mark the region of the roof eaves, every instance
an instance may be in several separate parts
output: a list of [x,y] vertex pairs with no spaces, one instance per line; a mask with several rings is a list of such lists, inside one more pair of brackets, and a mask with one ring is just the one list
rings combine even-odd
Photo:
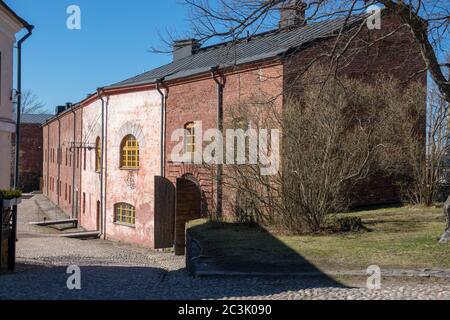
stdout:
[[13,10],[2,0],[0,0],[0,6],[4,7],[14,19],[18,22],[25,28],[32,26],[26,21],[26,20],[22,18]]

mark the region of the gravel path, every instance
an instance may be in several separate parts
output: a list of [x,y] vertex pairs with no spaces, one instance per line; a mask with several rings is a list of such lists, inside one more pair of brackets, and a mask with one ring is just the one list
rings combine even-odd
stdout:
[[[365,279],[340,279],[340,283],[328,278],[278,278],[222,277],[194,279],[188,275],[184,268],[184,257],[176,257],[172,254],[154,252],[148,249],[101,240],[88,240],[84,241],[56,237],[56,230],[31,226],[27,223],[36,219],[37,209],[34,199],[24,201],[20,208],[18,259],[17,272],[0,276],[0,299],[256,299],[418,299],[450,299],[450,284],[448,279],[423,279],[417,280],[407,279],[384,282],[381,290],[369,290],[364,288]],[[68,265],[78,265],[81,270],[81,290],[67,290],[66,282],[69,276],[66,272]]]

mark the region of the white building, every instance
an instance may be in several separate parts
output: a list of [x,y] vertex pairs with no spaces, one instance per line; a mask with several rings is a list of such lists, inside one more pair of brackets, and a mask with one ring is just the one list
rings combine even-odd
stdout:
[[16,42],[16,34],[21,30],[29,25],[26,21],[21,18],[2,1],[0,1],[0,189],[9,189],[11,185],[11,154],[12,150],[11,141],[11,135],[15,130],[15,122],[13,118],[13,105],[11,100],[11,96],[13,87],[13,77],[14,45]]

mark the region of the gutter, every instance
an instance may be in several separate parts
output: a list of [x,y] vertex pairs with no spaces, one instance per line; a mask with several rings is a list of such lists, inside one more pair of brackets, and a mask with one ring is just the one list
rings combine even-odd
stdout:
[[162,78],[157,80],[156,85],[157,83],[157,90],[161,96],[161,144],[160,150],[161,154],[160,156],[161,166],[161,171],[160,173],[161,177],[165,177],[165,144],[166,122],[166,109],[167,89],[165,93],[162,92],[161,87],[163,84],[164,78]]
[[105,175],[104,173],[105,169],[104,162],[104,154],[105,150],[104,146],[105,142],[105,101],[103,95],[103,89],[99,88],[97,91],[97,95],[101,102],[102,107],[101,108],[101,115],[102,119],[101,126],[102,130],[101,139],[101,155],[100,178],[100,227],[99,225],[100,237],[106,238],[106,234],[104,230],[105,228],[105,220],[106,216],[104,213],[105,200],[104,185],[104,179]]
[[49,192],[50,174],[50,169],[49,171],[50,165],[50,126],[46,124],[47,126],[47,182],[46,186],[47,192],[47,197],[50,197]]
[[[71,194],[72,202],[72,218],[76,217],[75,216],[75,205],[79,199],[75,199],[76,179],[76,166],[74,165],[71,167],[73,168],[72,187],[72,196]],[[74,148],[76,145],[76,113],[72,105],[71,110],[72,114],[73,113],[74,118],[74,122],[73,141],[73,147],[72,145],[74,158],[73,160],[75,160],[75,155]],[[76,218],[78,219],[78,213]],[[75,161],[72,163],[75,164]]]
[[[211,76],[217,85],[217,129],[223,134],[223,92],[225,81],[224,76],[220,74],[218,66],[211,68]],[[223,185],[223,165],[218,163],[217,166],[216,181],[217,185],[216,190],[216,199],[217,203],[216,210],[216,216],[219,220],[222,216],[223,212],[222,204],[223,199]],[[220,79],[219,81],[218,76]]]
[[20,160],[19,158],[20,154],[19,149],[20,151],[20,135],[21,113],[22,103],[21,99],[22,81],[22,45],[32,34],[34,26],[28,24],[26,27],[28,33],[18,41],[18,47],[17,78],[17,110],[16,129],[15,160],[15,166],[14,185],[14,189],[17,189],[19,185],[19,164]]
[[56,161],[58,168],[57,190],[57,202],[58,208],[60,205],[60,196],[62,193],[61,187],[62,189],[61,180],[61,161],[59,161],[63,159],[60,159],[61,147],[61,125],[60,118],[57,119],[58,123],[58,145]]

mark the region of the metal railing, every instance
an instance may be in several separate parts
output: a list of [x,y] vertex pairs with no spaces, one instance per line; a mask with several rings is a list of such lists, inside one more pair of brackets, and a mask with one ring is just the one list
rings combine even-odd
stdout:
[[0,267],[3,267],[3,258],[4,254],[3,249],[4,249],[3,242],[6,241],[8,242],[7,268],[11,271],[15,270],[16,251],[17,231],[17,205],[8,208],[4,208],[4,201],[1,195],[0,196],[0,256]]

